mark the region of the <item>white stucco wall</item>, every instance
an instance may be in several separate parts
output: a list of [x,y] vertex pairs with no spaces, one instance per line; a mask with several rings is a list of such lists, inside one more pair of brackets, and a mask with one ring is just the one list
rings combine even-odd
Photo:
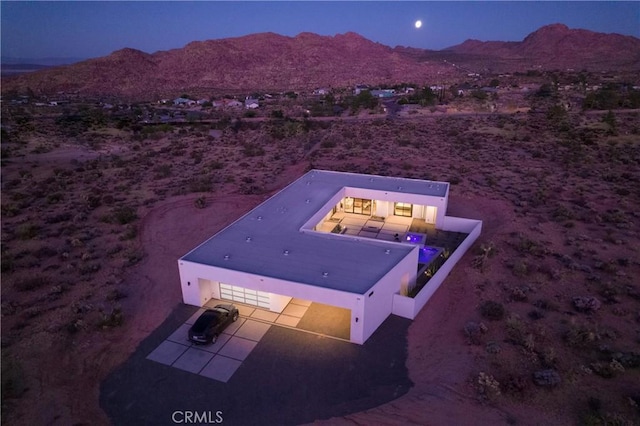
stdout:
[[364,324],[363,335],[363,342],[371,336],[376,330],[392,312],[393,308],[393,295],[398,292],[402,285],[406,285],[411,282],[414,282],[416,277],[419,247],[415,246],[413,250],[391,270],[363,296],[364,306],[364,318],[361,318]]
[[[203,306],[208,300],[206,292],[213,293],[215,298],[219,282],[271,293],[274,301],[271,309],[280,312],[292,297],[339,307],[351,310],[351,342],[362,344],[366,340],[364,330],[364,306],[362,295],[267,277],[179,260],[178,264],[184,304]],[[209,285],[199,285],[207,282]],[[388,295],[390,301],[392,296]],[[357,323],[354,318],[358,318]]]
[[483,221],[459,218],[447,217],[448,223],[450,227],[449,231],[470,233],[456,250],[452,254],[436,273],[414,298],[403,296],[398,293],[393,296],[393,305],[392,312],[397,315],[410,319],[414,319],[427,303],[432,296],[439,288],[457,263],[470,248],[480,235]]

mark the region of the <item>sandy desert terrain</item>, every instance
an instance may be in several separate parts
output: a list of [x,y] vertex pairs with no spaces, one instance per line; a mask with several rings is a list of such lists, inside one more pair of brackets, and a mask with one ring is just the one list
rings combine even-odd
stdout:
[[615,112],[615,126],[602,120],[603,114],[570,113],[559,118],[538,114],[502,114],[471,116],[424,115],[393,120],[303,122],[278,120],[230,125],[212,132],[212,125],[189,124],[137,131],[96,126],[73,134],[53,120],[14,120],[2,134],[2,351],[3,421],[7,424],[109,424],[98,404],[99,383],[116,366],[123,362],[181,299],[175,259],[309,169],[314,168],[450,181],[450,214],[484,220],[483,234],[410,327],[407,364],[414,387],[404,396],[381,407],[318,424],[640,424],[640,266],[638,225],[640,221],[640,123],[637,112]]

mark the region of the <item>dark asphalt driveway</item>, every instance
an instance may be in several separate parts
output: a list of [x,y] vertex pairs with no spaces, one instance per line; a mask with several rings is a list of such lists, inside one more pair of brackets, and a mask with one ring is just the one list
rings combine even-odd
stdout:
[[[179,305],[161,326],[142,342],[134,354],[101,384],[100,405],[115,425],[173,425],[172,415],[175,411],[209,413],[212,420],[217,420],[215,412],[219,412],[225,425],[276,425],[299,424],[365,410],[397,398],[407,392],[412,385],[405,364],[407,353],[406,334],[411,321],[391,315],[369,340],[362,346],[273,325],[228,382],[223,383],[148,360],[144,358],[196,311],[195,307]],[[175,419],[184,420],[184,414],[178,413]]]

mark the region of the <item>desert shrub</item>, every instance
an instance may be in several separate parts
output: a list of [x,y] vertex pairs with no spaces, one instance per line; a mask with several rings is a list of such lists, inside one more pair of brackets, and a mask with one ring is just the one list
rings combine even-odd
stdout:
[[474,258],[472,262],[472,266],[483,271],[485,270],[487,263],[488,259],[496,254],[496,249],[493,242],[489,242],[487,245],[483,244],[476,250],[477,254],[475,258]]
[[136,226],[127,226],[127,228],[125,232],[118,239],[122,241],[134,239],[136,238],[138,234],[138,230]]
[[533,305],[538,308],[544,311],[556,311],[559,309],[558,307],[555,303],[545,299],[539,299],[534,302]]
[[591,346],[600,339],[599,333],[595,330],[583,325],[572,322],[569,327],[569,328],[563,335],[563,339],[566,344],[571,347],[582,348],[589,347]]
[[139,262],[144,257],[144,253],[140,250],[132,249],[127,251],[124,255],[124,256],[128,263],[128,265],[133,265]]
[[123,207],[116,208],[113,212],[113,218],[118,224],[124,225],[132,222],[138,219],[136,211],[133,207],[129,206],[121,206]]
[[206,198],[204,197],[198,197],[194,202],[195,207],[199,209],[206,207]]
[[27,389],[24,371],[19,361],[3,352],[2,354],[1,373],[2,412],[6,414],[6,403],[11,399],[20,398]]
[[504,318],[505,312],[504,306],[501,303],[490,300],[487,300],[480,305],[480,313],[482,317],[494,321],[501,320]]
[[47,286],[51,284],[50,278],[46,276],[40,275],[36,275],[20,280],[18,280],[15,285],[18,291],[31,291]]
[[522,346],[529,350],[534,350],[534,338],[532,334],[528,332],[527,325],[519,316],[514,314],[515,315],[510,315],[506,322],[506,331],[509,341],[514,344]]
[[224,163],[220,161],[214,160],[207,164],[207,167],[211,170],[216,170],[223,169],[224,167]]
[[265,150],[260,146],[256,144],[252,143],[245,143],[243,146],[243,154],[248,157],[262,156],[265,154]]
[[32,239],[36,237],[40,231],[40,227],[34,224],[26,223],[21,225],[17,227],[16,233],[19,239],[23,240],[27,240]]
[[492,375],[482,372],[480,372],[477,378],[476,385],[477,383],[477,389],[481,397],[492,400],[498,397],[501,393],[500,388],[500,384]]
[[464,331],[469,343],[476,345],[480,345],[483,341],[482,335],[487,333],[488,329],[482,322],[478,324],[477,322],[470,321],[465,324]]
[[524,277],[529,275],[531,271],[529,266],[528,263],[522,260],[516,260],[511,266],[512,273],[517,277]]
[[102,312],[101,317],[98,323],[98,327],[102,329],[106,329],[121,326],[124,322],[124,317],[122,311],[119,307],[114,307],[108,312]]
[[160,179],[170,177],[172,172],[172,168],[170,164],[161,164],[163,165],[159,165],[154,168],[154,179]]
[[127,297],[127,292],[126,294],[123,290],[115,288],[108,293],[107,292],[106,299],[108,301],[117,301],[123,299]]
[[43,246],[36,250],[35,250],[33,254],[36,258],[40,259],[49,258],[57,255],[59,253],[58,252],[50,247],[46,246]]
[[211,192],[213,189],[213,185],[212,180],[210,176],[202,176],[198,178],[191,178],[188,182],[188,188],[189,192]]
[[506,395],[510,395],[518,397],[523,397],[530,385],[530,380],[527,376],[510,374],[505,378],[501,379],[500,386],[502,392]]
[[69,212],[65,212],[63,213],[57,214],[50,216],[45,217],[44,219],[45,223],[49,224],[53,224],[68,221],[72,219],[72,214]]
[[14,256],[9,252],[5,250],[3,250],[1,255],[0,262],[0,270],[2,273],[6,273],[11,272],[14,270],[15,266]]

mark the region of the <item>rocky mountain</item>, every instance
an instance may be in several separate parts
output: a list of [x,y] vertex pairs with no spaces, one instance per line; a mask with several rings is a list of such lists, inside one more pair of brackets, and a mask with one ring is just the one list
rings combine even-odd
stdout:
[[264,33],[235,38],[192,42],[183,48],[149,54],[133,49],[122,49],[104,57],[3,80],[3,90],[24,90],[28,87],[36,93],[76,92],[84,94],[150,98],[197,91],[267,90],[282,91],[325,87],[340,87],[363,83],[374,84],[404,81],[425,81],[459,72],[440,62],[416,64],[414,60],[398,53],[389,47],[370,41],[355,33],[327,36],[305,33],[290,37],[269,33]]
[[444,50],[459,55],[470,55],[469,61],[482,59],[494,62],[495,68],[509,68],[518,67],[522,68],[563,69],[572,68],[577,70],[586,69],[594,71],[622,69],[627,70],[640,70],[640,39],[634,37],[617,34],[606,34],[580,29],[569,29],[564,23],[545,26],[530,34],[520,42],[484,41],[470,40]]
[[459,45],[440,51],[399,47],[393,48],[368,40],[353,32],[328,37],[304,32],[292,38],[268,32],[234,38],[193,42],[182,48],[148,54],[134,49],[124,48],[104,57],[2,79],[2,89],[5,93],[10,90],[26,91],[29,87],[35,94],[76,93],[87,95],[105,95],[143,99],[176,96],[183,92],[223,93],[233,91],[281,91],[348,86],[360,83],[372,84],[408,82],[446,82],[472,71],[478,72],[541,69],[640,70],[640,38],[572,29],[560,24],[540,28],[520,42],[509,42],[468,40]]

